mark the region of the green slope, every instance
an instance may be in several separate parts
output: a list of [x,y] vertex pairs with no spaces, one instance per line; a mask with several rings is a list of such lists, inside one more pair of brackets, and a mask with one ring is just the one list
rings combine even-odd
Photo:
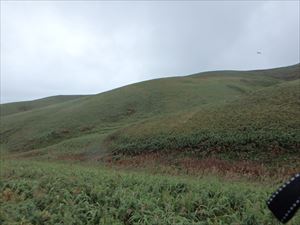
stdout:
[[58,96],[47,97],[45,98],[31,101],[27,101],[10,103],[2,104],[0,107],[1,112],[1,116],[6,116],[11,114],[18,113],[40,108],[45,107],[52,105],[75,99],[82,97],[81,95],[60,95]]
[[[271,145],[278,135],[280,141],[279,146],[292,151],[299,145],[299,103],[297,99],[299,95],[299,64],[294,66],[269,70],[249,71],[223,71],[209,72],[182,77],[167,78],[147,81],[127,86],[96,95],[79,98],[61,103],[1,117],[1,148],[8,152],[22,152],[37,149],[44,151],[54,150],[72,152],[72,150],[81,151],[76,146],[81,146],[83,151],[90,151],[91,147],[94,152],[106,150],[127,153],[133,153],[173,148],[177,149],[184,148],[201,149],[208,141],[210,146],[219,146],[219,142],[226,145],[232,142],[237,150],[242,145],[259,142],[262,134],[264,143],[261,147]],[[240,130],[246,130],[247,135],[254,135],[248,138],[238,136]],[[283,135],[289,131],[291,135]],[[279,113],[281,109],[286,113]],[[170,142],[170,137],[175,139]],[[5,109],[5,104],[1,108]]]
[[266,159],[273,155],[274,151],[282,155],[293,154],[300,155],[300,80],[290,81],[259,90],[226,104],[218,105],[207,108],[200,108],[149,120],[126,128],[118,131],[110,135],[106,141],[106,145],[114,151],[129,154],[136,154],[151,151],[186,150],[196,152],[203,154],[211,153],[215,154],[220,153],[227,156],[234,156],[241,159],[258,159],[263,156]]

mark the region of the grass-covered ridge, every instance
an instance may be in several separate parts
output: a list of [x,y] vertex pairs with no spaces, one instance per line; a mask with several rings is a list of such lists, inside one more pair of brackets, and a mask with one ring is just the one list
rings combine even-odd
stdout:
[[[159,79],[142,82],[95,95],[80,97],[41,107],[35,107],[23,112],[1,114],[1,152],[12,153],[29,152],[33,150],[37,152],[66,152],[87,153],[116,152],[130,154],[153,151],[183,149],[201,152],[203,150],[216,150],[225,154],[229,151],[234,154],[240,152],[246,157],[260,153],[277,152],[287,154],[299,154],[299,84],[300,64],[292,66],[268,70],[246,71],[223,71],[207,72],[188,76]],[[8,112],[10,104],[1,105],[1,111]],[[39,100],[29,103],[38,105]]]
[[[150,225],[155,224],[160,225],[219,225],[223,224],[242,225],[274,225],[279,224],[273,217],[264,202],[279,184],[260,184],[241,181],[229,181],[212,178],[191,178],[170,177],[129,172],[119,172],[98,167],[27,161],[7,161],[1,163],[0,202],[1,206],[0,223],[4,225],[19,224],[89,224],[118,225],[125,224],[132,225],[139,224]],[[300,218],[297,214],[289,225],[295,225],[300,223]]]

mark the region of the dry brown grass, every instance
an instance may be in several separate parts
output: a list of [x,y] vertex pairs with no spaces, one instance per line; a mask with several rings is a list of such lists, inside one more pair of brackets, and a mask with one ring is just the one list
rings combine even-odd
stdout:
[[135,156],[125,156],[115,160],[113,157],[108,157],[104,159],[105,164],[112,167],[123,169],[146,169],[156,173],[159,172],[175,175],[183,175],[185,174],[195,176],[203,176],[209,174],[214,174],[229,178],[235,178],[244,177],[263,180],[266,179],[280,179],[291,176],[299,171],[299,168],[287,167],[270,167],[261,163],[250,161],[241,160],[239,161],[230,161],[211,156],[201,159],[189,157],[184,157],[173,159],[168,155],[159,153],[155,153],[143,154]]

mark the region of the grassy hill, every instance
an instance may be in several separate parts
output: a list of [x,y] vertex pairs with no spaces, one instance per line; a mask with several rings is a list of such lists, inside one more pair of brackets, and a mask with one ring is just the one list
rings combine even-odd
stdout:
[[176,151],[193,152],[199,155],[209,152],[219,153],[227,156],[249,158],[269,158],[270,154],[276,152],[280,154],[299,156],[300,130],[299,100],[300,74],[299,64],[293,66],[268,70],[246,71],[222,71],[208,72],[182,77],[176,77],[152,80],[130,85],[100,94],[71,99],[57,103],[41,105],[36,101],[30,102],[31,108],[24,103],[23,107],[28,107],[28,111],[20,112],[14,104],[5,104],[1,106],[1,118],[1,150],[7,153],[26,152],[36,151],[40,154],[73,154],[77,153],[94,154],[106,152],[117,154],[137,154],[158,151]]
[[263,156],[267,159],[276,151],[282,155],[295,154],[299,155],[300,141],[300,80],[295,80],[268,87],[251,93],[238,99],[225,104],[220,104],[205,108],[198,108],[158,118],[151,119],[147,121],[127,127],[112,134],[107,139],[107,144],[112,150],[128,154],[136,154],[151,151],[187,150],[202,154],[213,153],[220,153],[227,157],[231,155],[241,159],[256,159]]

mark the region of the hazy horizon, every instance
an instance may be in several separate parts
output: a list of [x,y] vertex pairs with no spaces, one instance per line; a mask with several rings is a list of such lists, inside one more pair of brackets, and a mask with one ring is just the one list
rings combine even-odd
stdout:
[[[116,89],[129,85],[137,83],[151,80],[156,79],[160,79],[160,78],[160,77],[151,79],[143,80],[136,82],[124,85],[107,90],[101,92],[89,94],[83,94],[79,93],[73,94],[59,94],[59,93],[55,95],[45,96],[37,98],[25,100],[17,101],[5,102],[1,102],[0,104],[14,103],[17,102],[32,101],[41,99],[46,98],[60,96],[61,96],[80,95],[85,96],[96,94],[99,94]],[[295,64],[283,66],[278,67],[266,68],[259,68],[256,70],[264,70],[276,68],[286,67],[300,64],[300,62]],[[161,77],[161,78],[175,77],[182,77],[192,75],[194,74],[188,74],[186,75],[171,76]],[[202,73],[209,72],[211,71],[202,71],[198,73]],[[250,71],[248,70],[237,70],[240,71]],[[221,70],[216,70],[219,71],[223,71]],[[230,71],[229,69],[228,71]]]
[[71,2],[18,2],[1,1],[1,103],[31,100],[57,95],[96,94],[141,81],[172,76],[182,76],[206,71],[223,70],[245,70],[266,69],[293,65],[299,63],[299,25],[299,1],[223,2],[181,2],[177,1],[171,2],[103,2],[99,1],[85,2],[81,1]]

